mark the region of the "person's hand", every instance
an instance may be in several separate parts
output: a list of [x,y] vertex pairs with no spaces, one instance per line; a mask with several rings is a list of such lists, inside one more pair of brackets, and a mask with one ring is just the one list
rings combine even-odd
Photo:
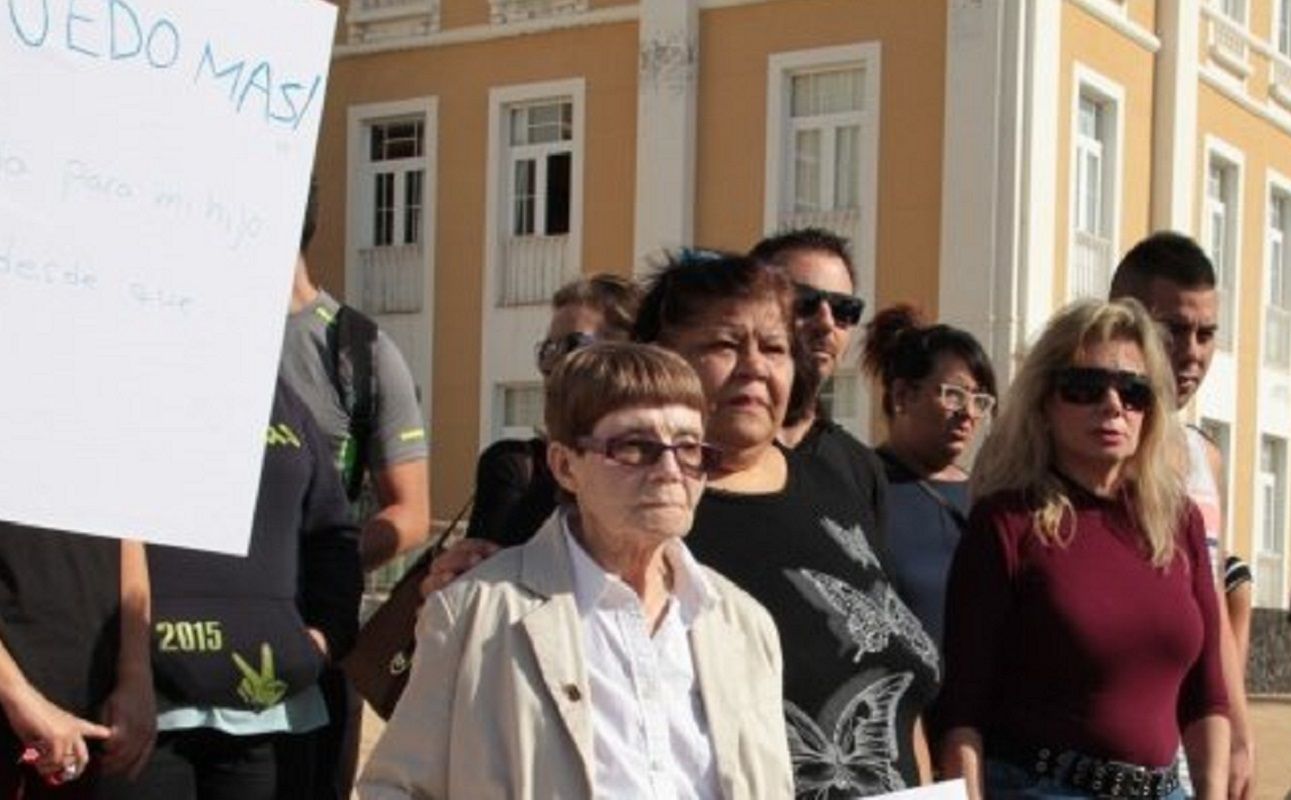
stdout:
[[431,593],[446,586],[462,574],[468,571],[501,549],[496,543],[482,539],[461,539],[432,560],[427,576],[420,583],[420,592],[423,599]]
[[106,774],[123,773],[132,780],[138,776],[150,759],[156,737],[156,718],[155,701],[150,674],[120,680],[103,706],[102,719],[111,731],[103,747],[102,767]]
[[1232,800],[1248,800],[1252,797],[1254,784],[1254,757],[1252,744],[1249,740],[1239,742],[1235,736],[1230,755],[1229,769],[1228,798]]
[[326,637],[319,629],[307,626],[306,631],[311,641],[325,661],[330,661],[330,651]]
[[80,718],[60,708],[48,700],[33,687],[23,686],[13,690],[4,709],[11,728],[27,749],[23,756],[23,761],[32,765],[43,778],[54,785],[74,780],[82,774],[90,758],[86,743],[87,739],[108,739],[112,732],[109,728]]

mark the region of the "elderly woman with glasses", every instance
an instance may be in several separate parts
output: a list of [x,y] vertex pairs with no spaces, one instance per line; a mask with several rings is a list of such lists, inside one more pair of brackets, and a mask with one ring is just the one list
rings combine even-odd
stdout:
[[1181,736],[1202,798],[1223,797],[1228,747],[1226,700],[1220,666],[1216,606],[1200,513],[1186,497],[1181,479],[1171,368],[1151,319],[1136,301],[1075,303],[1054,317],[1024,361],[977,461],[972,480],[976,502],[949,577],[946,641],[947,679],[937,717],[947,730],[942,749],[944,771],[966,777],[972,797],[1182,797],[1174,760]]
[[824,460],[777,442],[794,377],[795,350],[803,341],[794,336],[793,285],[784,270],[750,257],[710,254],[678,258],[656,275],[642,302],[633,337],[665,345],[685,358],[699,374],[710,418],[707,435],[722,455],[699,507],[688,544],[702,561],[721,571],[767,607],[776,622],[785,651],[784,708],[798,796],[825,798],[876,795],[920,784],[916,726],[921,711],[936,692],[940,664],[935,645],[889,584],[865,524],[865,502],[845,475]]
[[995,405],[995,376],[988,357],[972,334],[945,324],[926,324],[911,306],[899,305],[879,311],[867,327],[863,364],[867,373],[880,385],[882,410],[887,422],[887,440],[876,450],[884,463],[887,481],[886,546],[888,571],[897,589],[939,645],[942,640],[946,582],[951,561],[966,523],[969,502],[968,474],[961,465],[983,420],[989,416]]
[[582,349],[558,363],[546,385],[547,459],[564,498],[560,509],[526,545],[503,551],[428,599],[421,615],[410,684],[373,753],[359,787],[361,798],[588,798],[597,797],[782,798],[792,795],[791,772],[781,712],[781,656],[774,624],[763,608],[720,575],[699,565],[683,542],[717,454],[704,443],[706,403],[699,380],[683,359],[656,347],[602,342]]

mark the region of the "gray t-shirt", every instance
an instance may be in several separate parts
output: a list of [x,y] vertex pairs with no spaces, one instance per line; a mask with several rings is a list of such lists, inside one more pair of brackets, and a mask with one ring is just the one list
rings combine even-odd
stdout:
[[[341,304],[325,291],[320,291],[315,301],[288,317],[280,366],[280,375],[306,404],[326,437],[338,467],[344,476],[350,437],[348,416],[335,387],[333,362],[327,343],[327,332]],[[428,439],[411,374],[397,346],[381,331],[377,339],[375,371],[377,378],[375,428],[366,452],[368,468],[377,471],[393,465],[428,457]]]

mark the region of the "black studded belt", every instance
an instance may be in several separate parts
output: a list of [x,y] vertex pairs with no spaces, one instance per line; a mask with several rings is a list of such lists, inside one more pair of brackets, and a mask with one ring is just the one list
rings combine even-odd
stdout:
[[985,749],[988,757],[1001,759],[1023,769],[1037,777],[1047,777],[1064,786],[1087,792],[1099,798],[1163,798],[1174,792],[1180,786],[1177,764],[1159,768],[1152,768],[1124,762],[1090,756],[1073,750],[1001,743],[988,738]]

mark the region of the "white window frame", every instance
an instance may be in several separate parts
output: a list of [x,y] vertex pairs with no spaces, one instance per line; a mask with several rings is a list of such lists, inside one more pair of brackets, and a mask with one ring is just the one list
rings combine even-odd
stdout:
[[[574,145],[571,122],[571,139],[551,142],[518,144],[511,142],[509,134],[505,144],[506,154],[506,165],[503,177],[509,212],[507,218],[507,230],[510,235],[546,235],[547,219],[547,205],[545,201],[549,180],[547,159],[551,156],[566,153],[570,155],[572,180],[572,164]],[[533,230],[525,234],[517,233],[515,167],[520,161],[529,161],[534,163],[533,208]],[[511,115],[519,110],[570,103],[572,119],[572,99],[552,98],[548,100],[531,103],[510,103],[505,110],[509,132]],[[572,200],[573,188],[571,184],[570,191]]]
[[[860,147],[859,219],[855,234],[850,236],[855,277],[854,291],[858,296],[872,300],[876,290],[875,268],[877,231],[878,171],[882,111],[881,80],[881,43],[873,41],[801,50],[772,53],[768,59],[766,138],[763,231],[770,235],[781,228],[780,220],[785,209],[792,209],[791,181],[788,177],[793,167],[789,154],[791,141],[791,79],[796,74],[843,67],[860,67],[863,75],[863,105],[860,115],[861,138]],[[836,420],[867,439],[871,420],[869,393],[859,386],[860,377],[845,374],[836,379],[857,381],[858,418]]]
[[[1217,287],[1220,299],[1219,318],[1219,350],[1229,353],[1238,353],[1240,329],[1237,313],[1241,285],[1243,197],[1245,158],[1241,150],[1217,137],[1206,135],[1200,185],[1201,245],[1217,268]],[[1229,171],[1231,178],[1229,197],[1223,198],[1225,256],[1222,261],[1211,250],[1213,239],[1213,223],[1218,207],[1211,195],[1209,184],[1211,168],[1216,162]]]
[[[401,117],[365,120],[361,127],[361,143],[364,155],[358,170],[359,180],[369,199],[373,197],[377,180],[384,175],[394,175],[396,184],[389,242],[376,242],[377,232],[373,219],[375,207],[371,205],[361,235],[361,244],[370,247],[393,247],[408,244],[421,244],[424,231],[420,219],[416,226],[416,239],[409,241],[406,189],[409,175],[420,173],[422,201],[423,208],[425,203],[426,154],[425,149],[427,139],[426,122],[422,115],[413,115],[408,117]],[[371,141],[374,130],[380,126],[392,124],[414,124],[421,123],[422,154],[418,156],[374,162],[370,157]]]
[[581,274],[583,232],[585,132],[585,80],[581,77],[566,80],[494,87],[489,91],[488,158],[486,180],[486,212],[484,262],[486,266],[485,295],[486,308],[499,305],[498,289],[505,267],[503,241],[511,232],[512,199],[509,187],[512,179],[509,137],[509,111],[512,107],[565,98],[573,102],[572,127],[569,227],[564,268],[567,275]]
[[[509,381],[496,383],[494,395],[495,409],[494,417],[498,422],[498,439],[528,439],[538,434],[542,419],[543,385],[542,381]],[[507,394],[512,391],[537,391],[539,403],[539,414],[537,422],[534,426],[516,425],[507,425],[506,408]]]
[[[1269,40],[1270,47],[1273,52],[1287,59],[1291,59],[1291,0],[1272,0]],[[1285,22],[1285,37],[1283,34],[1283,26]]]
[[[1120,252],[1120,236],[1119,223],[1122,205],[1125,101],[1124,86],[1078,62],[1073,67],[1070,128],[1069,197],[1068,296],[1076,294],[1076,274],[1074,259],[1082,232],[1077,225],[1082,200],[1078,177],[1082,171],[1080,165],[1082,153],[1080,126],[1080,108],[1082,98],[1088,98],[1102,107],[1103,121],[1100,174],[1102,196],[1098,224],[1100,230],[1094,235],[1107,241],[1107,279],[1110,283],[1115,256]],[[1098,295],[1105,296],[1107,287],[1102,287]]]
[[1248,0],[1215,0],[1214,4],[1219,13],[1236,24],[1246,26],[1249,12]]
[[[1285,608],[1287,603],[1287,524],[1288,520],[1287,497],[1288,442],[1286,438],[1262,432],[1258,441],[1255,488],[1256,529],[1252,548],[1254,556],[1252,566],[1256,581],[1256,604],[1262,607]],[[1273,504],[1274,526],[1279,529],[1274,533],[1279,549],[1266,549],[1266,532],[1270,510],[1265,502],[1271,498]],[[1264,450],[1267,440],[1273,440],[1276,458],[1280,454],[1280,463],[1275,465],[1275,472],[1267,472],[1264,467]],[[1267,588],[1267,573],[1264,568],[1271,560],[1277,563],[1275,570],[1278,585],[1272,589]]]
[[1222,507],[1224,512],[1223,530],[1224,550],[1231,552],[1234,547],[1234,526],[1228,523],[1232,517],[1233,499],[1235,492],[1231,477],[1233,468],[1232,449],[1232,439],[1234,426],[1231,422],[1212,417],[1203,417],[1198,420],[1197,425],[1215,445],[1220,454],[1222,474],[1219,476]]
[[[422,173],[420,236],[418,245],[421,249],[419,272],[423,273],[423,289],[422,308],[429,308],[434,265],[437,133],[437,97],[429,96],[392,102],[354,105],[347,110],[346,264],[359,265],[361,250],[377,248],[372,238],[371,176],[377,171],[369,160],[370,130],[374,123],[420,118],[423,125],[422,155],[419,160]],[[362,278],[357,269],[350,268],[346,270],[345,289],[347,298],[358,298],[362,292]]]
[[[1277,333],[1268,330],[1273,314],[1278,314],[1280,320],[1291,321],[1291,179],[1274,170],[1267,170],[1265,193],[1264,233],[1263,238],[1264,250],[1261,262],[1263,307],[1261,328],[1262,364],[1287,371],[1285,367],[1268,361],[1268,337]],[[1269,224],[1275,197],[1281,199],[1284,204],[1283,228],[1279,231]],[[1274,242],[1280,243],[1281,257],[1281,289],[1280,296],[1273,282]],[[1291,349],[1291,342],[1284,342],[1283,347]]]
[[763,230],[769,234],[779,229],[781,215],[793,203],[789,192],[792,164],[787,156],[791,139],[790,101],[791,79],[796,74],[833,68],[856,66],[862,68],[864,107],[860,113],[861,135],[860,151],[859,232],[851,243],[857,275],[856,293],[866,298],[873,298],[878,185],[878,161],[881,114],[880,80],[881,48],[877,41],[771,54],[768,62],[767,132]]

